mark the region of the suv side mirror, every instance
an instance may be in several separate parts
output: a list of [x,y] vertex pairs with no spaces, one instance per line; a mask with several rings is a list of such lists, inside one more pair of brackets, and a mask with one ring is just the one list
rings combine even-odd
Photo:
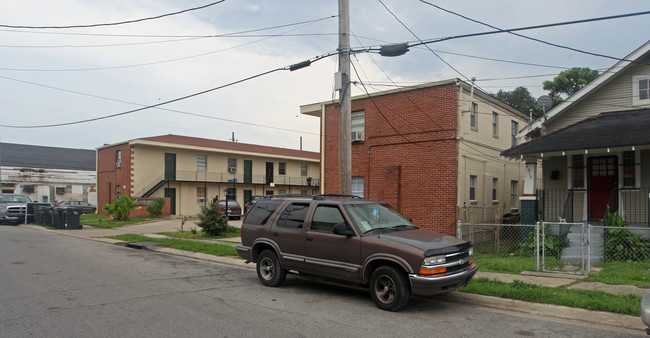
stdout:
[[333,229],[333,233],[339,235],[343,235],[349,237],[354,236],[355,234],[349,227],[347,223],[343,222],[334,225]]

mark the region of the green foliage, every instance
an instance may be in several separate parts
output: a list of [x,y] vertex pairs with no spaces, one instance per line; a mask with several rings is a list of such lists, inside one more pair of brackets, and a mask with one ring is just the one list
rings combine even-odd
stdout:
[[611,213],[608,211],[605,220],[607,226],[616,227],[621,229],[606,229],[605,252],[605,256],[608,261],[630,261],[635,262],[644,261],[650,258],[650,243],[642,235],[633,233],[629,230],[624,228],[626,223],[621,215],[617,212]]
[[529,115],[531,108],[533,111],[533,118],[539,118],[543,113],[541,109],[537,107],[536,103],[536,99],[532,96],[527,88],[521,86],[511,91],[506,91],[500,90],[494,97],[498,100],[521,112],[526,115]]
[[223,215],[219,207],[217,197],[215,197],[210,203],[205,206],[201,206],[201,211],[199,215],[199,222],[195,223],[200,227],[201,227],[206,234],[213,236],[218,236],[227,231],[228,227],[228,216]]
[[[560,259],[562,254],[563,249],[569,246],[570,241],[566,235],[561,236],[557,235],[552,235],[546,226],[544,230],[545,235],[543,240],[544,246],[544,252],[547,257],[555,257],[556,259]],[[521,244],[519,249],[516,253],[517,255],[526,256],[531,256],[535,255],[536,239],[535,233],[531,231],[526,238]],[[542,244],[542,240],[540,240],[540,245]],[[540,255],[541,253],[541,247],[540,249]]]
[[161,199],[156,199],[152,204],[148,205],[146,209],[149,214],[154,217],[160,216],[162,213],[165,202],[164,198],[159,198]]
[[216,256],[225,256],[238,257],[235,247],[229,245],[213,244],[190,240],[163,238],[155,238],[134,234],[123,234],[125,235],[110,236],[106,238],[116,239],[131,242],[154,242],[159,243],[158,245],[186,251],[197,252],[203,253]]
[[543,81],[543,89],[550,91],[549,95],[553,100],[555,105],[563,100],[562,95],[570,96],[585,86],[599,76],[599,72],[586,67],[583,68],[579,67],[576,67],[566,70],[557,75],[552,81]]
[[104,210],[110,215],[112,220],[128,220],[131,212],[136,209],[135,202],[127,195],[123,195],[121,198],[117,199],[111,204],[104,205]]

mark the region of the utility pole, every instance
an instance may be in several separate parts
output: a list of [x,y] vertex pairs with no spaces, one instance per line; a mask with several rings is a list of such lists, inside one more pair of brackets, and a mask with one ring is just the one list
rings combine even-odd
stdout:
[[338,0],[339,12],[339,71],[337,76],[340,76],[339,107],[339,194],[348,195],[352,195],[351,186],[351,105],[350,60],[350,43],[349,0]]

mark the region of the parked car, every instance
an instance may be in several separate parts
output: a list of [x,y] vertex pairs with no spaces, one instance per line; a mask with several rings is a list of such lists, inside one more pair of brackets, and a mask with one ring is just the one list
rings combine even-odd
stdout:
[[236,200],[220,200],[218,203],[219,206],[221,211],[224,215],[228,216],[229,219],[240,219],[242,214],[242,210],[241,207]]
[[96,206],[84,201],[68,200],[70,201],[63,201],[56,204],[55,207],[59,207],[59,208],[79,210],[82,213],[94,213],[96,210]]
[[244,214],[246,214],[256,202],[263,198],[265,196],[259,195],[255,195],[251,197],[251,198],[245,205],[244,210]]
[[0,224],[8,223],[13,224],[19,224],[24,222],[27,208],[27,204],[32,202],[30,198],[26,195],[14,194],[6,194],[2,193],[4,194],[0,194]]
[[242,245],[235,246],[238,253],[248,263],[255,262],[258,277],[263,285],[274,287],[282,284],[288,273],[296,273],[306,277],[310,276],[368,287],[372,298],[379,308],[390,311],[396,311],[406,306],[411,295],[430,296],[450,291],[467,285],[479,268],[474,261],[472,244],[455,237],[421,229],[412,224],[389,205],[382,202],[351,197],[318,195],[320,196],[267,196],[256,203],[244,218],[241,230]]

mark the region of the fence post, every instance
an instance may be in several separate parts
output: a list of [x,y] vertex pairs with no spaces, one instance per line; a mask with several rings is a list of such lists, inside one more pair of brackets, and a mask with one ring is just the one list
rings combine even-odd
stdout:
[[462,239],[462,227],[460,219],[458,222],[457,220],[457,238]]
[[539,244],[540,246],[539,237],[540,233],[539,232],[539,227],[540,223],[538,220],[535,225],[536,239],[536,248],[535,246],[536,252],[536,271],[539,272],[540,270],[540,261]]
[[588,251],[587,255],[587,274],[590,274],[591,270],[591,225],[589,224],[587,224],[588,228],[587,243],[587,247]]

